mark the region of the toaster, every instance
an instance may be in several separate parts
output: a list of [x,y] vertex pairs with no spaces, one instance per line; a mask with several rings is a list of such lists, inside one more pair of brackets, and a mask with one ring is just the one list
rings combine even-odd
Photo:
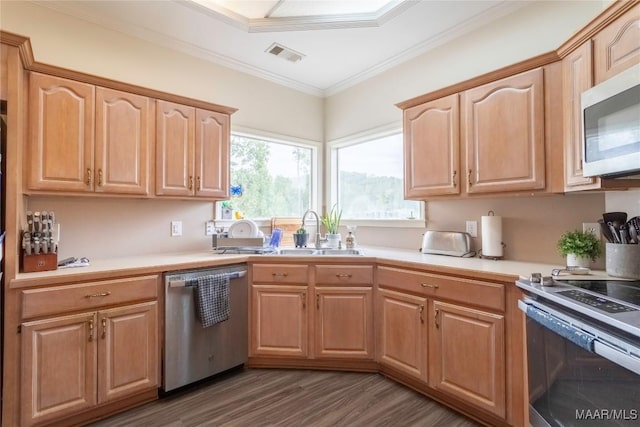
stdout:
[[459,257],[470,257],[475,256],[472,240],[470,234],[464,232],[442,231],[433,231],[427,230],[423,236],[421,252],[425,254],[432,254],[445,255]]

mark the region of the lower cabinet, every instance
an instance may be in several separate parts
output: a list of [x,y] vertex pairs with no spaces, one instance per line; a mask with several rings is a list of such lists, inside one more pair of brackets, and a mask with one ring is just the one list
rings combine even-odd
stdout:
[[433,319],[430,325],[429,354],[429,386],[450,394],[475,406],[503,418],[505,417],[506,395],[504,316],[462,306],[438,301],[432,301],[430,309]]
[[24,364],[22,382],[22,425],[31,425],[42,421],[60,418],[158,385],[157,302],[153,301],[134,305],[94,312],[23,323],[22,328],[22,347]]
[[275,285],[257,285],[253,284],[251,295],[252,299],[251,310],[252,319],[251,326],[251,355],[308,357],[307,286]]
[[156,395],[159,383],[158,276],[137,277],[21,290],[23,322],[20,327],[22,361],[20,426],[40,425],[52,422],[75,424],[84,422],[80,420],[73,421],[74,417],[83,417],[93,409],[115,403],[115,407],[126,406],[127,399],[147,393]]
[[316,287],[315,292],[316,299],[315,334],[315,357],[323,358],[374,359],[373,300],[372,302],[373,291],[372,287]]
[[252,269],[250,356],[255,358],[273,356],[299,359],[341,359],[374,361],[375,338],[373,320],[373,265],[319,265],[315,266],[288,264],[253,264]]
[[427,299],[422,297],[379,288],[377,295],[378,337],[378,359],[379,363],[386,365],[411,376],[426,383],[427,375]]

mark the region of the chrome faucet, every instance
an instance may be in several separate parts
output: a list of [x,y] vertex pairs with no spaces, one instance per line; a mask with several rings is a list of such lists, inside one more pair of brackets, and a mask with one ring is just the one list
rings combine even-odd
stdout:
[[316,249],[320,249],[322,243],[327,242],[327,238],[323,239],[321,238],[320,229],[320,221],[319,217],[317,213],[311,209],[309,209],[303,214],[302,221],[302,227],[304,227],[306,215],[310,213],[314,215],[316,220],[316,232],[315,245]]

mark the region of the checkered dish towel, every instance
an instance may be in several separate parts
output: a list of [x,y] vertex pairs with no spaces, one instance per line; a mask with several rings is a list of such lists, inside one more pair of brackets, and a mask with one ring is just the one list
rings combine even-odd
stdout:
[[215,274],[197,278],[197,283],[194,294],[197,318],[204,328],[229,319],[230,314],[229,297],[229,278],[227,274]]

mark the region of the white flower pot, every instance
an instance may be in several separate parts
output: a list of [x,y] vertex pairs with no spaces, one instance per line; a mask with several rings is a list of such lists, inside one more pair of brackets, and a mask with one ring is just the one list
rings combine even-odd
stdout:
[[327,247],[330,248],[336,249],[339,247],[341,238],[341,234],[331,234],[327,233],[326,235],[327,243]]
[[589,268],[591,263],[591,259],[588,257],[583,256],[579,256],[575,254],[567,254],[566,261],[566,265],[569,266],[582,267]]

